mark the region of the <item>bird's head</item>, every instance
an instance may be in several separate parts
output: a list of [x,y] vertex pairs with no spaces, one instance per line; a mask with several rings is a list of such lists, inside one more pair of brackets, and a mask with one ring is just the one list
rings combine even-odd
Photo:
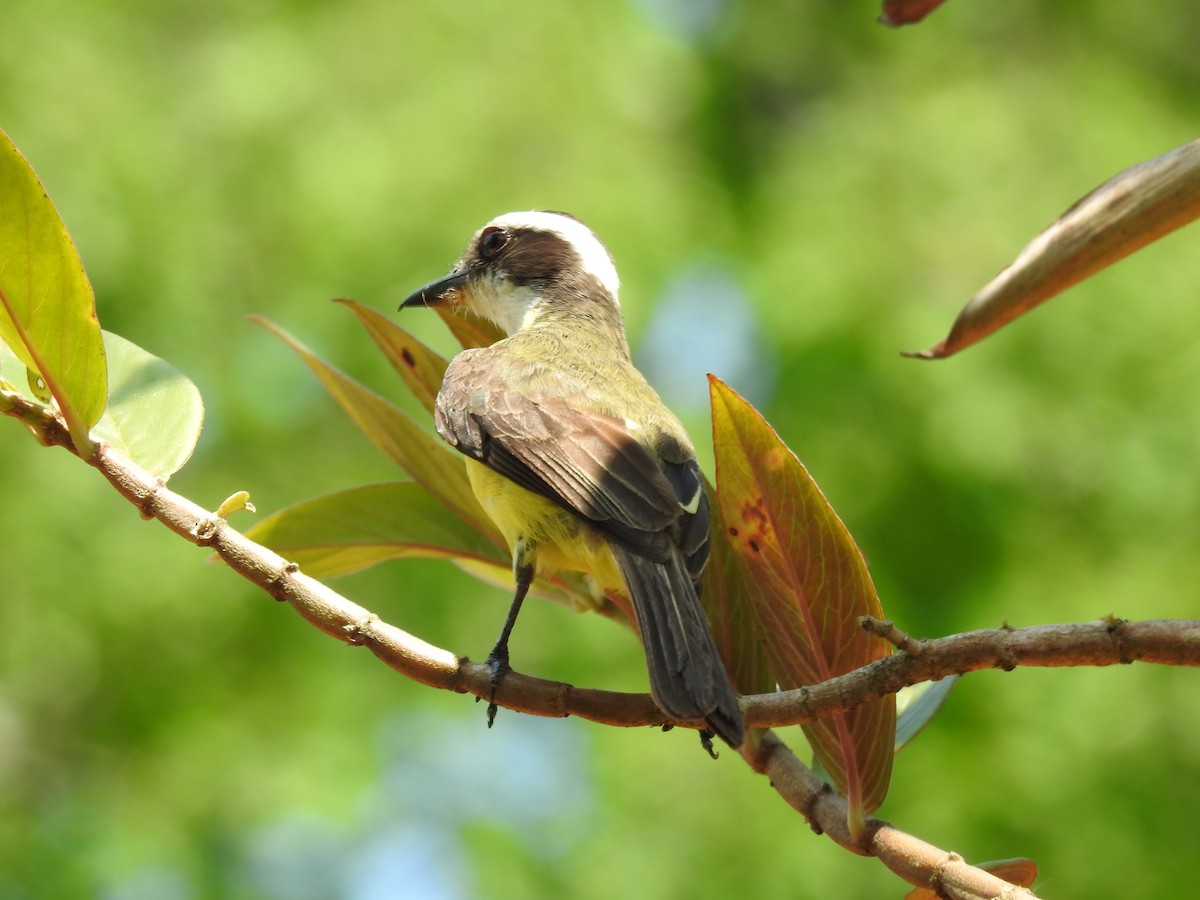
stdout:
[[411,294],[399,307],[454,305],[486,318],[511,335],[544,320],[581,316],[608,323],[620,323],[618,296],[619,279],[610,253],[587,226],[567,213],[530,211],[508,213],[490,221],[473,235],[463,255],[447,275],[428,284]]

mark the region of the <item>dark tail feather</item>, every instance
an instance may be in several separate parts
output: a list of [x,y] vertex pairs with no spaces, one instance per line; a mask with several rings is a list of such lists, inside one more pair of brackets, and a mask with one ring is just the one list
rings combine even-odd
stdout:
[[667,563],[654,562],[614,544],[612,549],[622,573],[633,604],[646,654],[652,696],[660,709],[670,717],[683,720],[703,719],[711,729],[731,746],[737,747],[743,742],[745,728],[734,691],[717,650],[695,588],[678,553]]

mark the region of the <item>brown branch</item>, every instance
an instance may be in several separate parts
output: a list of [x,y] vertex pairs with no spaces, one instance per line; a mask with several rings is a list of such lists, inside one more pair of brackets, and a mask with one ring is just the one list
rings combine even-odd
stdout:
[[[748,725],[758,728],[799,723],[845,711],[908,685],[983,668],[1011,669],[1017,666],[1108,665],[1135,661],[1200,666],[1200,622],[1127,622],[1112,618],[1093,623],[994,629],[917,642],[886,621],[864,620],[864,627],[886,635],[903,652],[807,689],[741,698]],[[385,663],[411,679],[439,688],[485,696],[491,692],[489,668],[427,643],[390,624],[298,570],[297,566],[229,527],[224,520],[179,495],[104,444],[88,460],[147,518],[154,518],[192,543],[211,548],[235,571],[277,599],[285,601],[317,628],[347,643],[366,646]],[[875,856],[907,882],[936,888],[941,896],[959,899],[1034,897],[1030,892],[1013,886],[881,821],[870,820],[861,844],[848,833],[846,805],[770,731],[753,732],[741,752],[749,765],[769,778],[774,789],[818,830],[853,852]],[[583,689],[511,672],[501,684],[494,699],[502,706],[544,716],[576,715],[605,724],[633,727],[662,723],[662,716],[648,695]],[[63,422],[43,408],[9,392],[0,392],[0,412],[19,417],[43,444],[72,447]]]
[[911,884],[935,889],[938,896],[958,900],[976,900],[991,898],[1036,900],[1033,893],[966,863],[960,855],[937,848],[880,820],[868,819],[862,842],[855,841],[847,825],[847,804],[828,785],[799,760],[791,750],[770,731],[752,733],[740,752],[754,770],[766,776],[779,795],[805,817],[816,832],[825,834],[841,846],[853,852],[877,858],[892,872]]
[[[800,724],[843,712],[914,684],[985,668],[1010,670],[1016,666],[1098,666],[1137,661],[1188,666],[1200,666],[1200,622],[1165,620],[1134,623],[1112,618],[1097,622],[983,630],[917,642],[886,621],[864,619],[863,625],[906,650],[811,687],[740,698],[748,726],[762,728]],[[348,643],[366,646],[380,659],[405,676],[431,686],[487,698],[492,692],[489,667],[429,644],[396,627],[299,571],[298,567],[228,526],[221,518],[166,488],[164,484],[103,444],[89,461],[147,518],[155,518],[190,542],[213,549],[230,567],[275,598],[289,603],[308,621],[326,633]],[[497,704],[518,711],[549,717],[579,716],[606,725],[636,727],[662,724],[662,716],[648,695],[580,688],[511,671],[495,693]],[[21,419],[44,445],[60,445],[74,453],[64,423],[47,410],[15,394],[0,391],[0,411]]]
[[[916,683],[938,680],[950,675],[991,668],[1009,671],[1018,666],[1037,667],[1104,666],[1138,661],[1163,665],[1200,666],[1200,620],[1156,620],[1132,622],[1110,617],[1096,622],[996,628],[919,641],[903,636],[899,642],[909,649],[814,686],[745,699],[748,722],[759,727],[776,727],[805,722],[846,711]],[[885,630],[895,630],[891,623],[881,623]],[[881,629],[869,626],[874,633],[881,633]]]
[[[389,624],[298,570],[297,566],[245,537],[218,518],[172,491],[103,445],[91,463],[146,516],[156,518],[176,533],[197,544],[213,548],[229,566],[279,600],[286,601],[314,626],[347,643],[366,646],[380,659],[404,675],[434,687],[487,696],[492,692],[489,667],[451,654]],[[812,826],[854,852],[878,857],[889,869],[912,884],[937,887],[947,899],[1034,897],[1032,893],[1015,887],[885,823],[870,819],[863,844],[856,843],[847,829],[847,805],[770,731],[752,734],[741,753],[755,770],[767,776],[775,790],[806,817]],[[546,716],[574,715],[609,724],[631,726],[662,723],[662,716],[648,695],[584,689],[510,672],[496,691],[495,701],[510,708]],[[745,699],[749,710],[782,694]]]

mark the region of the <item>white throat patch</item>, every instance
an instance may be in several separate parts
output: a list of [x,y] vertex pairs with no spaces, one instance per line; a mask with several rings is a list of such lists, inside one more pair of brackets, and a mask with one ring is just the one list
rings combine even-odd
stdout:
[[531,323],[536,314],[540,294],[530,286],[517,287],[508,280],[485,276],[473,290],[474,311],[497,325],[508,335],[513,335]]

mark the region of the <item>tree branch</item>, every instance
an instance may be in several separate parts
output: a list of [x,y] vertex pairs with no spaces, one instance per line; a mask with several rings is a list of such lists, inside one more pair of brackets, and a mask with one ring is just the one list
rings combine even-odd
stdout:
[[[1172,620],[1129,622],[1111,617],[1097,622],[983,630],[916,642],[888,622],[866,619],[863,626],[908,649],[814,686],[740,698],[747,725],[762,728],[801,724],[840,713],[914,684],[985,668],[1013,669],[1017,666],[1099,666],[1138,661],[1173,665],[1200,666],[1200,621]],[[224,520],[174,492],[107,445],[100,445],[89,462],[147,518],[155,518],[192,543],[211,548],[235,571],[277,599],[291,604],[304,618],[324,632],[347,643],[365,646],[400,674],[427,685],[486,698],[493,692],[489,667],[434,646],[398,628],[299,571],[297,566],[229,527]],[[518,711],[549,717],[577,716],[608,725],[635,727],[662,724],[662,715],[648,695],[589,689],[533,677],[511,671],[494,693],[497,704]],[[17,394],[0,390],[0,411],[22,420],[42,444],[74,451],[64,424],[53,413]],[[701,728],[703,722],[681,723]]]
[[[1041,667],[1102,666],[1139,662],[1184,666],[1200,666],[1200,620],[1155,620],[1132,622],[1112,617],[1093,622],[986,629],[939,638],[915,641],[905,635],[892,642],[909,649],[813,686],[744,699],[748,724],[760,727],[777,727],[805,722],[843,712],[914,684],[983,669],[1010,671],[1018,666]],[[876,620],[867,620],[872,632],[898,631],[886,621],[882,630],[869,624]]]
[[[1126,664],[1134,661],[1200,666],[1200,621],[1127,622],[1110,617],[1100,622],[986,630],[916,642],[889,623],[866,619],[863,626],[882,634],[904,649],[892,656],[809,688],[741,698],[748,726],[759,728],[796,724],[845,711],[909,685],[984,668]],[[234,570],[278,600],[285,601],[314,626],[346,643],[364,646],[399,673],[430,686],[486,697],[491,693],[490,668],[434,646],[394,626],[299,571],[297,566],[229,527],[224,520],[178,494],[103,443],[87,460],[147,518],[154,518],[192,543],[211,548]],[[767,776],[775,790],[815,827],[852,852],[875,856],[907,882],[932,888],[953,899],[1035,896],[883,822],[870,820],[863,843],[856,843],[848,831],[846,804],[770,731],[753,732],[740,752],[753,769]],[[600,723],[630,727],[662,724],[662,716],[648,695],[584,689],[510,672],[496,691],[495,702],[512,709],[544,716],[576,715]],[[52,413],[14,393],[0,391],[0,411],[20,419],[44,445],[60,445],[75,453],[63,422]]]
[[880,820],[868,819],[862,844],[855,842],[848,829],[846,802],[796,757],[790,749],[770,731],[753,732],[740,752],[753,769],[766,776],[779,795],[805,817],[816,833],[824,833],[841,846],[853,852],[876,857],[892,872],[911,884],[936,890],[937,896],[958,900],[977,900],[988,898],[1036,900],[1034,893],[966,863],[960,855],[937,848]]

